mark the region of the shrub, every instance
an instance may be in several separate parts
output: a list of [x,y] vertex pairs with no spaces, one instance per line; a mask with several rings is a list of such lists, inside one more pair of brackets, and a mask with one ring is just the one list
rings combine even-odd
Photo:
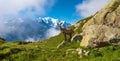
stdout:
[[0,38],[0,44],[5,43],[6,40],[4,38]]

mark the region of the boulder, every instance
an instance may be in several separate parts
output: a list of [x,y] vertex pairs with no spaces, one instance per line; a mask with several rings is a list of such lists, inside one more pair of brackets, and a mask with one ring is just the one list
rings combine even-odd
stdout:
[[87,47],[103,46],[108,44],[109,46],[109,44],[118,43],[120,40],[120,0],[111,0],[111,2],[109,3],[103,8],[99,11],[90,19],[83,25],[82,30],[82,34],[83,38],[80,44],[80,46]]
[[[84,30],[83,33],[83,37],[82,41],[80,45],[86,47],[94,47],[98,45],[99,45],[104,46],[98,43],[103,43],[103,41],[105,45],[105,41],[107,45],[107,41],[109,43],[118,43],[116,42],[120,41],[120,29],[118,28],[109,27],[105,25],[89,25],[91,26],[87,26]],[[96,43],[97,45],[93,45]]]

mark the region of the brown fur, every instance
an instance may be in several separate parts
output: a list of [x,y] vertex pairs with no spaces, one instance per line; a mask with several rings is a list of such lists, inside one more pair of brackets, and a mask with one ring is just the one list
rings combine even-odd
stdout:
[[67,40],[66,34],[67,35],[69,35],[70,39],[69,37],[69,42],[71,40],[73,32],[74,31],[68,28],[62,28],[62,25],[61,27],[62,23],[60,23],[59,26],[60,31],[63,33],[65,40],[66,42]]

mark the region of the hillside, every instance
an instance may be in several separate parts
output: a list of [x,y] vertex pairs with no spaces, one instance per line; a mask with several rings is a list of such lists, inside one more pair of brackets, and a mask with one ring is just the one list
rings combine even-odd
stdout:
[[[65,60],[63,61],[67,60],[67,61],[71,60],[75,59],[73,60],[77,60],[77,58],[78,58],[76,54],[66,56],[66,50],[70,48],[77,48],[79,45],[79,41],[77,44],[76,42],[67,44],[68,45],[64,46],[60,49],[58,49],[56,48],[58,44],[62,41],[62,36],[61,34],[55,37],[51,38],[50,39],[39,42],[32,42],[34,43],[28,42],[17,42],[19,41],[15,42],[8,42],[1,44],[0,49],[0,60],[5,61],[56,61]],[[72,59],[70,58],[75,57]]]
[[[62,33],[54,37],[52,37],[48,39],[36,42],[24,42],[20,41],[12,42],[5,42],[5,39],[0,38],[0,60],[3,61],[62,61],[60,60],[65,61],[120,61],[120,49],[119,40],[120,42],[119,36],[120,38],[119,34],[120,22],[119,24],[120,14],[119,8],[120,10],[120,1],[118,0],[110,0],[112,1],[98,12],[91,16],[84,19],[78,21],[76,24],[69,27],[70,28],[73,30],[74,30],[74,34],[72,35],[73,41],[66,44],[62,46],[58,49],[57,46],[64,40],[63,35]],[[111,44],[100,47],[95,47],[93,43],[90,42],[95,41],[100,41],[101,43],[101,40],[104,42],[111,40],[111,38],[109,39],[105,39],[106,36],[103,35],[107,33],[108,32],[109,36],[111,36],[111,34],[114,36],[113,34],[117,35],[112,40],[113,43],[115,40],[115,45],[111,43]],[[83,39],[79,39],[79,41],[75,41],[74,38],[76,35],[80,35],[84,38]],[[105,37],[103,38],[102,38],[97,35],[101,35],[101,34]],[[96,34],[98,38],[93,38],[90,36],[96,36]],[[103,30],[103,32],[97,32],[102,29],[100,28],[104,29]],[[114,17],[119,19],[115,21]],[[107,16],[105,12],[109,12]],[[118,44],[116,46],[116,39]],[[110,16],[114,14],[116,16]],[[98,30],[98,28],[99,24],[101,27],[100,26]],[[109,32],[107,31],[104,31],[105,30],[109,30]],[[102,44],[98,44],[98,46],[100,45]],[[118,14],[116,15],[115,13],[116,13]],[[86,33],[85,34],[85,35],[82,34]],[[111,18],[113,17],[113,19]],[[112,32],[111,30],[112,28]],[[105,41],[103,41],[104,39]],[[94,29],[96,30],[93,30]],[[95,32],[92,32],[93,31]]]
[[[63,46],[59,49],[57,49],[57,46],[63,41],[63,37],[62,34],[59,34],[59,35],[43,41],[37,42],[22,42],[18,41],[14,42],[6,42],[2,44],[1,43],[0,50],[0,60],[3,61],[62,61],[60,60],[67,61],[89,61],[87,60],[92,61],[117,61],[117,60],[119,61],[120,59],[119,60],[120,54],[119,55],[120,51],[120,46],[107,46],[100,49],[100,51],[96,49],[84,49],[87,50],[91,51],[89,55],[90,56],[83,56],[81,59],[81,57],[78,53],[77,51],[74,51],[78,48],[80,48],[79,42],[71,42],[67,44],[64,46]],[[84,23],[81,21],[79,22],[77,23]]]

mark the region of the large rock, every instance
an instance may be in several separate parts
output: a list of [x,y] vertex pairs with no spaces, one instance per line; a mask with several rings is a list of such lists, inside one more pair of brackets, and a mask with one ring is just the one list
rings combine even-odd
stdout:
[[[120,39],[120,29],[119,28],[115,28],[104,25],[92,25],[85,27],[85,28],[83,32],[83,38],[81,44],[81,46],[88,47],[92,47],[97,46],[93,44],[99,42],[99,43],[101,42],[105,42],[112,43],[115,39],[118,40]],[[116,42],[117,42],[117,41],[116,40]]]
[[[93,18],[92,18],[85,23],[82,29],[83,32],[82,33],[83,38],[80,44],[80,46],[87,47],[92,47],[96,46],[93,44],[99,42],[99,43],[104,42],[109,42],[107,43],[111,42],[109,43],[113,42],[117,42],[120,41],[120,0],[110,0],[112,1],[108,4],[93,16]],[[101,45],[100,43],[99,45]]]

